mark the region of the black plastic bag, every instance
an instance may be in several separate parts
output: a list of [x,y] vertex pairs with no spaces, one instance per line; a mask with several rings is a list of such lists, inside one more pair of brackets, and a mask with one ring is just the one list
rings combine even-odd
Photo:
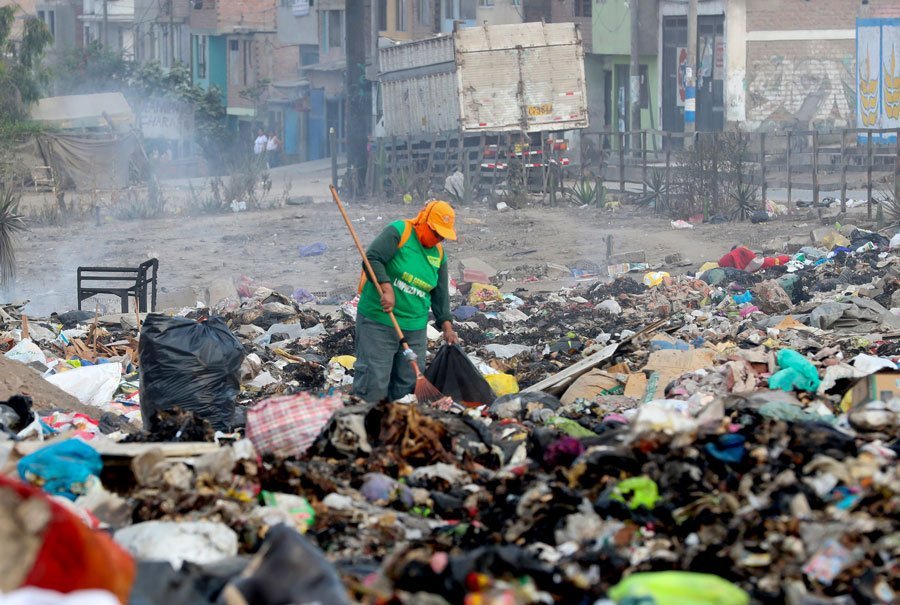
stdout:
[[294,529],[281,524],[273,527],[268,533],[262,546],[239,577],[229,582],[220,595],[217,602],[221,605],[280,605],[289,603],[306,604],[350,605],[350,600],[335,568],[315,545]]
[[455,401],[479,405],[489,405],[494,401],[495,397],[490,386],[462,349],[457,345],[443,345],[436,354],[432,362],[425,372],[425,377],[443,394],[452,397]]
[[141,410],[146,430],[153,432],[154,417],[159,412],[177,407],[207,420],[214,429],[226,431],[231,429],[235,407],[235,401],[240,389],[240,369],[244,355],[243,347],[221,318],[212,317],[202,324],[190,319],[151,314],[143,324],[140,340]]

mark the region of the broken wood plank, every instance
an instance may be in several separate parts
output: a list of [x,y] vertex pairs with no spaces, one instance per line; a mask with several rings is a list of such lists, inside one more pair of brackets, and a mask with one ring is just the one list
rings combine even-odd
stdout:
[[620,347],[630,342],[647,336],[662,327],[668,320],[662,319],[650,324],[634,335],[619,342],[608,345],[598,352],[574,364],[568,368],[524,389],[523,392],[530,392],[543,391],[553,395],[560,394],[575,380],[583,374],[596,367],[613,356]]
[[[155,449],[159,449],[165,457],[176,458],[198,456],[217,451],[222,447],[216,443],[202,442],[172,442],[150,443],[120,443],[97,440],[88,444],[104,457],[135,457]],[[47,446],[68,439],[64,437],[41,442],[37,441],[20,442],[15,447],[16,453],[23,456],[33,453]]]

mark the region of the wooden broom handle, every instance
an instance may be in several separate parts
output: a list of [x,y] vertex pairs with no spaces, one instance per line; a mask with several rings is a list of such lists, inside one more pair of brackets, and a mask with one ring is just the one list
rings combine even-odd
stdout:
[[[337,191],[333,184],[328,186],[334,200],[337,205],[347,227],[362,258],[367,275],[379,292],[383,294],[381,286],[378,282],[374,271],[368,259],[364,248],[340,199]],[[402,330],[393,312],[387,312],[403,348],[408,349],[409,347]]]

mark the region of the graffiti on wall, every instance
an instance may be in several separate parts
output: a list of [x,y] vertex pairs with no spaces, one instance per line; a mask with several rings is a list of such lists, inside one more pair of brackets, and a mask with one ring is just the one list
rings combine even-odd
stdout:
[[747,89],[747,122],[750,129],[777,130],[789,127],[822,130],[852,126],[855,109],[855,81],[853,56],[837,58],[795,57],[774,56],[753,63],[747,70],[749,78]]
[[[859,102],[859,110],[857,114],[857,128],[892,129],[900,128],[900,19],[866,19],[857,21],[857,91]],[[896,140],[896,134],[877,135],[878,139],[890,141]]]

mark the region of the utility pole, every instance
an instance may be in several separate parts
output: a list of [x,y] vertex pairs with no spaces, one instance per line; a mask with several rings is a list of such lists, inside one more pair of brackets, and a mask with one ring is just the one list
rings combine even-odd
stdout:
[[357,180],[350,185],[352,191],[360,191],[359,185],[365,182],[365,174],[367,166],[367,155],[368,123],[371,110],[369,103],[368,85],[366,79],[366,48],[370,41],[366,27],[366,15],[371,16],[371,2],[356,1],[346,2],[346,85],[347,103],[346,126],[347,148],[347,172]]
[[[686,90],[684,110],[685,134],[693,134],[696,129],[696,92],[697,58],[696,54],[698,41],[697,36],[697,0],[689,0],[687,38],[687,67],[685,77],[685,86]],[[691,146],[694,138],[690,137],[685,139],[686,146]]]
[[169,33],[169,69],[173,68],[175,64],[175,36],[174,23],[173,4],[173,0],[168,0]]
[[102,5],[102,29],[101,40],[102,46],[104,51],[108,51],[108,0],[103,0]]
[[632,152],[637,153],[640,148],[641,140],[640,74],[639,57],[639,5],[638,0],[629,0],[629,6],[631,23],[630,32],[630,105],[632,140]]

